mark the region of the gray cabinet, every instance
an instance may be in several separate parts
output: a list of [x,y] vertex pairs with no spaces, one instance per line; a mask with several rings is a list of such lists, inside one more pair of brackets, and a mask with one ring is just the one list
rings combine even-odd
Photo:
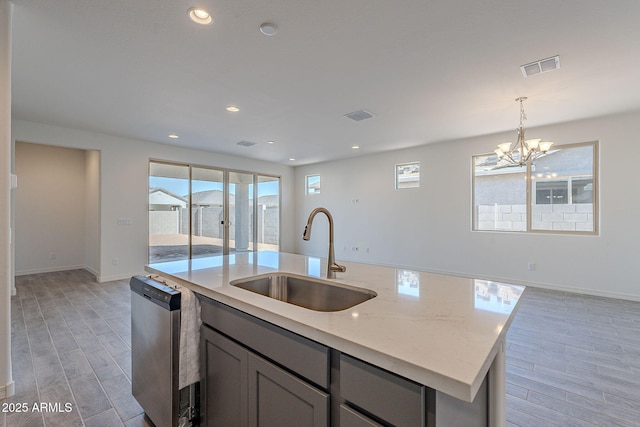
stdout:
[[371,419],[364,415],[349,407],[344,404],[339,406],[340,422],[340,427],[383,427],[383,425]]
[[[425,416],[427,412],[427,393],[431,390],[426,387],[393,374],[347,355],[340,354],[340,394],[349,406],[356,409],[354,413],[364,413],[385,423],[400,427],[426,426]],[[377,424],[362,424],[368,417],[362,414],[360,424],[352,420],[352,425],[373,425]]]
[[319,390],[280,368],[253,354],[249,354],[249,425],[265,427],[299,427],[303,426],[316,427],[325,427],[329,425],[329,395]]
[[488,421],[487,380],[483,382],[473,402],[465,402],[404,378],[345,354],[340,354],[340,393],[345,402],[340,409],[340,427],[351,427],[387,425],[412,427],[416,426],[439,427],[461,426],[470,427],[487,427]]
[[233,427],[238,426],[283,427],[329,427],[329,393],[321,390],[322,384],[329,385],[329,375],[328,348],[319,344],[219,303],[205,300],[202,305],[201,352],[201,425]]
[[451,426],[484,427],[488,426],[488,389],[486,379],[473,402],[467,403],[328,347],[218,302],[201,296],[202,305],[201,356],[201,426],[315,427],[332,425],[342,427],[447,427]]
[[248,359],[248,353],[246,349],[219,334],[210,328],[202,326],[201,331],[201,419],[205,421],[201,425],[236,427],[243,427],[248,425],[247,405],[248,391],[247,375]]

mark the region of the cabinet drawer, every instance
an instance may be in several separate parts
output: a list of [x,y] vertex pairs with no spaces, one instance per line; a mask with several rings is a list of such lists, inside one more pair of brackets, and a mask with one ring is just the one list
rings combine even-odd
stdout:
[[201,302],[201,316],[203,322],[255,351],[260,354],[292,371],[324,389],[329,389],[329,348],[318,343],[216,301],[200,296]]
[[382,425],[359,413],[351,408],[344,405],[340,405],[340,427],[383,427]]
[[341,353],[340,360],[340,380],[341,396],[349,403],[389,423],[399,427],[404,426],[418,426],[423,425],[426,405],[426,388],[423,386],[393,374],[347,355]]

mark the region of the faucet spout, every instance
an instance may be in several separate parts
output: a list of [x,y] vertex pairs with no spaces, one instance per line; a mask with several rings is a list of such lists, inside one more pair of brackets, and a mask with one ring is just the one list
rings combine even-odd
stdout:
[[311,237],[311,229],[314,218],[319,213],[324,213],[327,217],[329,224],[329,250],[327,264],[327,278],[333,279],[336,278],[336,272],[346,272],[346,266],[339,265],[335,262],[334,247],[334,234],[333,219],[329,211],[325,208],[320,207],[313,210],[310,214],[302,236],[303,240],[308,241]]

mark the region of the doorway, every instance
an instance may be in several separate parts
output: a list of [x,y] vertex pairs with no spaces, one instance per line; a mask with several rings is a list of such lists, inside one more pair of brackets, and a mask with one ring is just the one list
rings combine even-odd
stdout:
[[15,276],[75,269],[86,269],[97,277],[100,273],[100,151],[95,151],[15,141],[15,172],[18,178],[18,186],[15,190],[14,201],[15,257]]

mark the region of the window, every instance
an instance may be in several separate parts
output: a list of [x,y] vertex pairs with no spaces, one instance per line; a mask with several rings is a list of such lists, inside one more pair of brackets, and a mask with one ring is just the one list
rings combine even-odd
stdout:
[[494,154],[473,156],[473,230],[512,231],[576,232],[597,233],[597,142],[588,143],[559,146],[537,159],[530,167],[511,166],[498,160]]
[[306,194],[309,195],[316,194],[320,194],[320,175],[309,175],[307,176],[306,177]]
[[149,167],[149,262],[156,262],[204,257],[213,255],[262,250],[279,250],[279,221],[280,179],[276,177],[197,166],[151,161]]
[[395,167],[396,171],[395,176],[396,176],[395,187],[397,189],[412,188],[420,186],[420,162],[410,162],[412,163],[397,164]]

